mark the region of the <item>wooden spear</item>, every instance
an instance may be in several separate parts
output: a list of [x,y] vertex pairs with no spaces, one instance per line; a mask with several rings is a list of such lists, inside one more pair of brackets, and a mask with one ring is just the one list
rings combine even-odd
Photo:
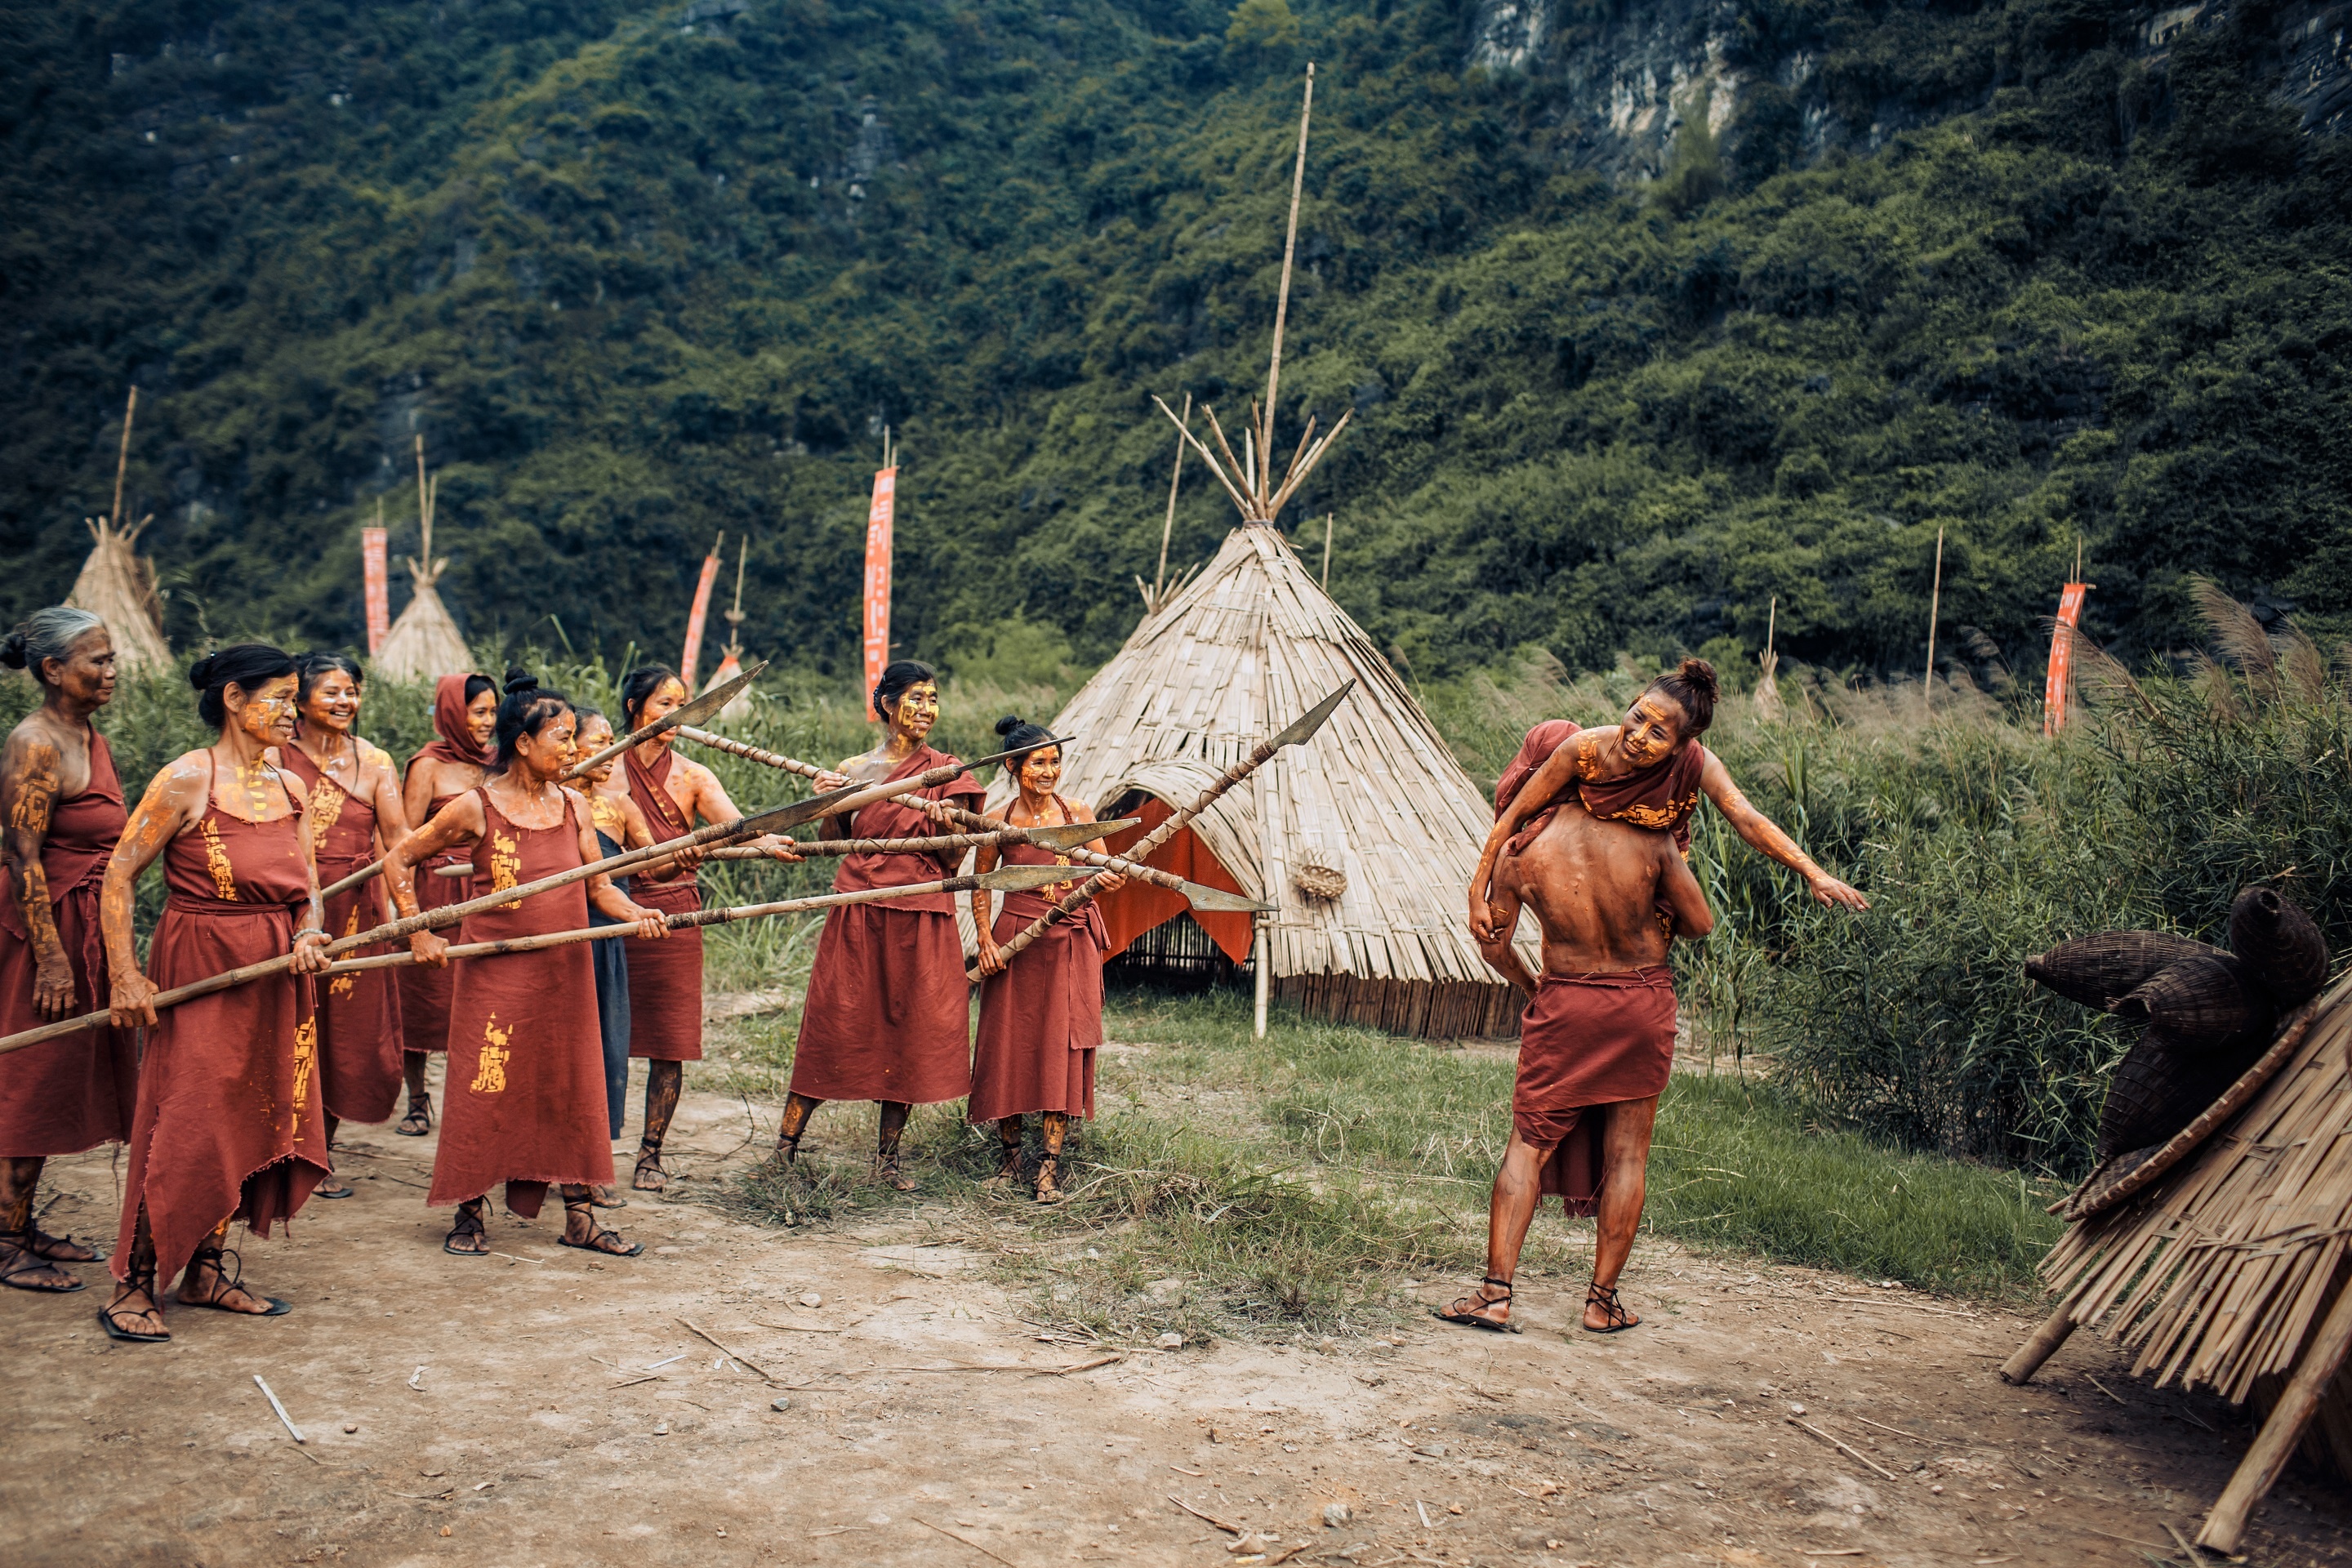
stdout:
[[[1243,781],[1283,747],[1310,741],[1357,683],[1352,678],[1277,735],[1258,744],[1247,756],[1207,787],[1191,805],[1175,813],[1129,850],[1129,858],[1140,862],[1192,822],[1230,789]],[[1055,923],[1066,921],[1082,912],[1095,899],[1091,889],[1082,889],[1038,919],[997,950],[1007,963]],[[967,979],[976,984],[982,977],[976,966],[967,973]]]
[[[1116,832],[1137,825],[1139,818],[1105,823],[1074,824],[1026,828],[1004,826],[987,831],[924,837],[794,841],[793,851],[805,858],[843,857],[857,854],[936,855],[949,851],[1026,841],[1058,854],[1086,844],[1105,832]],[[736,847],[710,850],[703,856],[705,862],[769,860],[781,858],[777,850],[755,847]],[[465,878],[475,874],[470,865],[435,868],[435,877]]]
[[[1070,879],[1069,868],[1055,867],[1009,867],[983,875],[968,875],[889,888],[811,896],[759,905],[734,906],[675,913],[663,917],[666,927],[677,931],[838,906],[878,902],[911,896],[943,892],[956,894],[975,890],[1005,891],[1030,890]],[[632,921],[488,942],[452,945],[446,955],[456,960],[536,951],[580,942],[632,936],[637,928]],[[418,962],[412,952],[394,952],[331,963],[328,975],[414,965]],[[1097,874],[1089,868],[1079,874],[1089,878]]]
[[[768,661],[761,660],[729,681],[724,682],[665,716],[629,733],[604,750],[572,765],[558,776],[557,782],[566,782],[581,776],[607,759],[618,755],[635,744],[715,714],[763,671]],[[383,869],[379,859],[359,868],[320,891],[322,901],[374,879]]]
[[[325,951],[331,957],[360,947],[405,939],[418,931],[441,929],[474,913],[528,898],[600,874],[618,874],[670,856],[688,845],[730,844],[834,814],[851,814],[878,801],[950,782],[972,768],[989,765],[1016,753],[1003,751],[970,763],[955,763],[882,784],[849,786],[763,811],[730,823],[709,825],[683,837],[583,865],[527,884],[421,912],[331,942]],[[150,1002],[160,1008],[289,970],[293,960],[289,953],[159,993]],[[0,1037],[0,1054],[87,1030],[110,1021],[110,1008]]]
[[[1139,858],[1114,858],[1079,847],[1103,835],[1121,830],[1131,823],[1112,822],[1011,830],[1012,836],[1071,857],[1075,862],[1153,883],[1182,896],[1197,907],[1233,912],[1260,912],[1271,908],[1244,896],[1194,883],[1160,869],[1139,864]],[[814,765],[695,729],[681,729],[680,737],[773,767],[808,776],[815,775]],[[956,824],[994,840],[1006,828],[978,815],[950,806],[947,813]],[[1073,826],[1091,830],[1064,845],[1040,836],[1067,833]],[[818,849],[803,845],[803,853],[850,853],[858,851]],[[976,848],[982,839],[973,837],[965,841]]]

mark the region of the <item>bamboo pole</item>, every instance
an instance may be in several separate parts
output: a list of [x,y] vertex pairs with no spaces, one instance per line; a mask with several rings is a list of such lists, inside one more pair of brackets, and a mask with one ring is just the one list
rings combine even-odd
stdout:
[[[1307,147],[1315,71],[1311,60],[1307,67],[1284,257],[1273,337],[1267,387],[1257,448],[1269,467],[1273,451],[1278,386],[1288,300],[1293,274],[1298,215],[1303,191],[1303,174]],[[1262,475],[1255,489],[1262,503],[1273,489],[1269,476]],[[1265,521],[1273,521],[1269,510]]]
[[[1161,607],[1167,564],[1172,533],[1172,527],[1179,494],[1185,444],[1183,437],[1180,435],[1176,448],[1163,528],[1163,535],[1152,593],[1147,604],[1147,610],[1155,613]],[[1189,392],[1185,395],[1182,422],[1188,425],[1192,395]]]
[[[1213,782],[1191,805],[1175,812],[1131,848],[1127,858],[1139,863],[1191,823],[1231,788],[1242,782],[1283,747],[1309,741],[1357,684],[1352,678],[1281,732],[1254,748],[1247,757]],[[1091,889],[1083,889],[1061,902],[998,949],[1006,963],[1036,941],[1049,926],[1073,919],[1094,901]],[[982,978],[976,967],[967,972],[967,980],[976,982]]]
[[118,457],[118,470],[113,494],[112,510],[110,519],[110,526],[118,531],[121,528],[123,517],[123,498],[127,470],[128,451],[131,444],[138,389],[135,384],[131,387],[127,399],[125,419]]
[[2227,1555],[2237,1552],[2250,1512],[2275,1483],[2352,1347],[2352,1284],[2339,1289],[2334,1306],[2304,1352],[2281,1397],[2207,1519],[2195,1542],[2198,1546]]
[[[813,796],[723,824],[712,824],[677,839],[592,862],[523,885],[426,910],[328,943],[329,956],[454,924],[468,914],[520,900],[600,874],[614,875],[675,854],[681,847],[731,843],[826,816],[853,814],[866,805],[950,781],[973,767],[986,766],[1014,753],[1006,751],[969,763],[953,763],[882,784],[850,787]],[[288,953],[163,992],[149,1000],[156,1007],[167,1006],[289,970],[293,958]],[[60,1021],[0,1038],[0,1054],[79,1033],[110,1022],[110,1008]]]
[[[1134,826],[1137,818],[1106,824],[1085,824],[1037,828],[1003,827],[986,833],[970,833],[922,837],[794,841],[791,849],[803,858],[833,858],[861,854],[910,855],[936,854],[1007,843],[1032,842],[1058,854],[1065,851],[1062,844],[1081,845],[1100,833]],[[731,847],[708,851],[702,858],[705,862],[776,860],[782,858],[778,850],[754,847]],[[433,874],[440,878],[464,878],[476,874],[469,865],[436,868]]]
[[1321,574],[1319,585],[1328,595],[1328,584],[1335,522],[1335,513],[1327,512],[1327,522],[1326,538],[1323,553]]
[[1939,524],[1936,551],[1930,616],[1927,631],[1926,668],[1923,685],[1923,711],[1931,711],[1936,635],[1940,599],[1940,583],[1945,531],[1944,526]]
[[2046,1319],[2011,1357],[2000,1367],[1999,1373],[2005,1382],[2021,1385],[2028,1383],[2042,1365],[2071,1337],[2077,1325],[2069,1309],[2063,1304]]
[[1254,1038],[1264,1039],[1266,1034],[1270,989],[1269,919],[1262,914],[1254,921],[1253,966],[1254,973]]

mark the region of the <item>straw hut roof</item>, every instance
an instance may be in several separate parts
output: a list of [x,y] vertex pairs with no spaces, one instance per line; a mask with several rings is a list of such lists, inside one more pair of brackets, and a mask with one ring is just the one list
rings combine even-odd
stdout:
[[415,595],[392,626],[373,662],[379,673],[402,680],[431,679],[447,675],[470,673],[478,668],[453,619],[437,593],[436,584],[449,562],[433,557],[432,534],[437,491],[437,475],[428,479],[423,468],[423,439],[417,438],[420,498],[421,555],[405,561],[415,582]]
[[171,668],[173,658],[161,629],[161,608],[151,563],[135,553],[136,540],[151,518],[122,530],[110,517],[86,520],[95,542],[65,601],[68,605],[97,615],[108,625],[120,668],[129,670]]
[[[1144,623],[1053,721],[1055,733],[1074,736],[1061,793],[1108,816],[1135,792],[1181,807],[1257,744],[1350,678],[1360,684],[1309,744],[1285,749],[1192,824],[1202,847],[1246,895],[1279,905],[1267,931],[1274,990],[1317,1013],[1412,1034],[1465,1036],[1513,1033],[1518,1010],[1515,993],[1487,968],[1465,928],[1465,895],[1492,810],[1372,639],[1328,596],[1276,528],[1248,524],[1234,531],[1209,566]],[[1142,889],[1129,888],[1103,900],[1118,931],[1117,901]],[[992,793],[998,805],[1011,794],[1008,776]]]

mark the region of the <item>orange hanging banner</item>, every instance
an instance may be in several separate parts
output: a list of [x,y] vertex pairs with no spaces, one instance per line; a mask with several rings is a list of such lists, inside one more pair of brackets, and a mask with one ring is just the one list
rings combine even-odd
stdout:
[[2064,584],[2053,630],[2045,689],[2043,735],[2055,735],[2067,722],[2067,699],[2071,682],[2072,632],[2079,621],[2088,584],[2071,582]]
[[724,537],[722,531],[703,563],[690,610],[679,673],[686,689],[692,693],[708,616],[708,608],[719,566],[719,550]]
[[876,473],[868,519],[864,584],[864,647],[865,688],[869,696],[869,717],[878,723],[880,716],[870,711],[870,695],[888,661],[892,550],[897,468],[889,467]]
[[387,531],[380,527],[362,529],[365,627],[370,658],[377,656],[389,630],[387,558]]

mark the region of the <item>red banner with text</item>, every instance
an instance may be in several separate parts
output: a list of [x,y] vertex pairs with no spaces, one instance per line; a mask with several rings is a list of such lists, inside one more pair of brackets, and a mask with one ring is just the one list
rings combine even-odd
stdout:
[[388,594],[387,552],[387,531],[382,528],[362,529],[365,626],[369,656],[375,658],[387,636],[390,625]]
[[889,660],[889,632],[892,546],[897,468],[882,468],[876,474],[868,516],[864,587],[864,659],[866,689],[869,695],[869,716],[878,722],[880,716],[870,710],[870,694]]
[[2045,736],[2055,735],[2067,722],[2074,629],[2078,625],[2088,585],[2081,583],[2064,584],[2053,630],[2045,689],[2043,732]]

